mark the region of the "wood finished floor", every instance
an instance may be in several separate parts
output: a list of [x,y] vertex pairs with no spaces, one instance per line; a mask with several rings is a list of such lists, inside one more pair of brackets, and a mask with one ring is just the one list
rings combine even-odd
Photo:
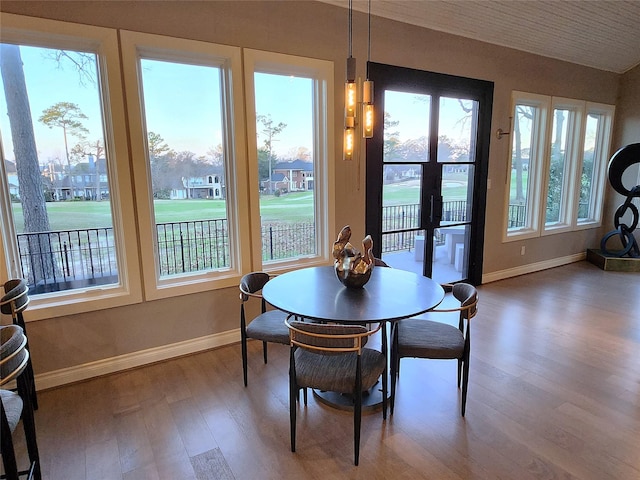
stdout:
[[352,415],[326,407],[310,397],[308,407],[299,409],[296,454],[289,451],[288,388],[288,346],[270,346],[270,364],[263,365],[258,343],[250,344],[249,388],[242,386],[240,346],[234,345],[39,393],[40,408],[36,417],[44,478],[53,480],[236,479],[503,479],[526,480],[555,479],[640,480],[640,274],[605,272],[584,261],[579,263],[480,286],[479,312],[473,323],[471,370],[466,419],[459,416],[459,392],[455,385],[455,362],[402,359],[395,414],[384,422],[379,411],[363,417],[360,467],[353,466]]

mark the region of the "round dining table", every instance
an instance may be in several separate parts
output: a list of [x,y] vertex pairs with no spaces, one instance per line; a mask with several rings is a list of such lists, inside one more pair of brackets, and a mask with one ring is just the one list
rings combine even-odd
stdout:
[[[440,304],[444,297],[444,291],[440,284],[430,278],[408,271],[385,267],[375,267],[368,282],[361,288],[348,288],[340,282],[332,265],[299,269],[276,276],[265,285],[262,292],[264,299],[274,307],[297,317],[318,321],[351,324],[370,324],[379,323],[383,325],[381,340],[383,353],[388,357],[386,324],[414,316],[428,311]],[[313,392],[325,403],[340,408],[347,406],[340,395],[332,392]],[[372,394],[363,399],[363,407],[380,405],[380,397]],[[382,381],[385,386],[387,379],[385,374]]]

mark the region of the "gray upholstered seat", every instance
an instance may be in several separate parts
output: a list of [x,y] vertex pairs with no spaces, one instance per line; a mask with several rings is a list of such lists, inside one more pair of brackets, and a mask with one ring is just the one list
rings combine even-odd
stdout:
[[393,326],[391,360],[391,400],[390,409],[392,414],[395,406],[396,382],[400,369],[400,359],[407,357],[431,359],[453,359],[458,360],[458,387],[462,386],[462,396],[461,415],[465,416],[469,367],[470,345],[470,335],[469,320],[475,316],[477,310],[478,294],[474,286],[464,283],[459,283],[452,285],[444,285],[445,289],[451,290],[452,296],[459,302],[459,306],[452,308],[437,308],[430,312],[459,312],[459,321],[457,327],[420,316],[399,321]]
[[[361,325],[338,325],[291,321],[289,325],[291,341],[290,370],[290,410],[291,450],[295,453],[296,431],[296,414],[298,391],[302,388],[310,388],[353,395],[354,402],[354,463],[358,466],[359,460],[360,432],[362,401],[362,392],[370,389],[377,383],[379,378],[386,370],[386,358],[382,352],[368,348],[364,348],[367,338],[380,330],[380,326],[372,331]],[[383,412],[386,407],[386,391],[383,391]]]
[[[243,276],[239,284],[241,305],[240,312],[240,323],[244,386],[248,384],[247,375],[247,339],[252,338],[263,342],[263,355],[264,363],[267,364],[267,342],[289,345],[289,331],[284,322],[288,314],[278,310],[267,310],[267,304],[261,294],[261,290],[271,277],[267,272],[253,272]],[[259,300],[261,307],[260,314],[247,322],[245,305],[251,298]]]

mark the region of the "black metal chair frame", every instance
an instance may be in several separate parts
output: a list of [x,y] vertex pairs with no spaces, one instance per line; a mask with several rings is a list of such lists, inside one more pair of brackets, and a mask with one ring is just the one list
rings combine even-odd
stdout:
[[[466,284],[443,284],[445,291],[455,291],[456,285],[464,285],[468,287],[472,287],[474,293],[467,298],[460,298],[454,295],[455,298],[460,302],[460,306],[455,308],[436,308],[430,311],[436,313],[459,312],[459,317],[458,328],[462,334],[464,339],[464,348],[461,356],[457,357],[436,357],[442,359],[457,359],[458,363],[458,376],[457,382],[458,388],[462,388],[461,416],[464,417],[466,410],[466,402],[468,386],[470,351],[470,320],[477,314],[478,294],[473,286]],[[400,371],[400,361],[404,356],[399,355],[398,332],[402,325],[402,321],[394,323],[392,331],[391,364],[391,382],[390,411],[392,415],[394,411],[396,387],[396,381]],[[425,322],[438,322],[435,320],[430,320],[424,319]],[[419,358],[432,358],[424,356]],[[416,321],[422,321],[424,320],[413,319]]]
[[[247,340],[250,338],[255,338],[262,341],[263,347],[263,355],[264,363],[267,364],[268,360],[267,340],[250,336],[247,333],[247,322],[245,308],[245,303],[251,298],[259,299],[261,303],[261,313],[250,321],[260,321],[260,316],[271,313],[267,311],[267,303],[260,293],[265,284],[273,277],[265,272],[252,272],[243,276],[239,285],[241,305],[240,310],[240,323],[244,386],[246,387],[248,383],[248,363]],[[286,313],[278,311],[282,316],[282,328],[285,328],[284,321],[287,315]],[[278,342],[284,344],[288,344],[288,336],[286,341]],[[257,278],[257,283],[251,280]]]
[[[11,314],[13,324],[21,327],[27,339],[26,349],[30,352],[26,326],[23,314],[30,302],[28,294],[28,287],[25,281],[21,279],[13,279],[5,282],[4,287],[5,294],[0,301],[0,307],[3,313]],[[34,411],[38,409],[37,395],[35,381],[35,377],[30,356],[26,369],[26,376],[31,388],[30,395]],[[24,297],[24,303],[20,300]],[[9,306],[9,311],[5,308]]]
[[[305,324],[301,322],[292,322],[288,318],[285,324],[289,327],[291,345],[289,377],[290,391],[290,429],[291,451],[296,452],[296,410],[300,388],[305,390],[304,401],[305,407],[307,404],[306,387],[317,388],[312,385],[300,386],[297,380],[295,355],[298,347],[314,352],[326,355],[337,355],[353,353],[357,355],[355,378],[352,392],[340,392],[352,394],[354,401],[354,465],[359,465],[359,456],[361,429],[362,395],[363,386],[362,379],[362,354],[367,338],[381,330],[382,324],[371,330],[359,325],[309,324],[312,328],[321,331],[319,332],[312,332],[308,330],[302,330],[298,327]],[[324,329],[334,330],[344,328],[347,333],[343,334],[329,333],[319,333]],[[386,411],[386,391],[383,391],[383,412]],[[379,373],[384,374],[386,370],[386,360],[383,369]]]
[[18,480],[21,476],[25,476],[29,479],[41,480],[41,473],[40,460],[36,437],[35,420],[31,395],[31,385],[26,373],[29,362],[29,353],[26,348],[27,342],[26,336],[22,333],[23,339],[19,348],[8,356],[0,360],[0,368],[24,351],[25,357],[20,364],[5,376],[0,379],[0,387],[14,380],[17,385],[17,393],[22,400],[22,411],[21,415],[29,460],[29,469],[19,471],[14,448],[13,440],[3,403],[0,400],[0,428],[2,432],[0,444],[5,474],[0,477],[9,480]]

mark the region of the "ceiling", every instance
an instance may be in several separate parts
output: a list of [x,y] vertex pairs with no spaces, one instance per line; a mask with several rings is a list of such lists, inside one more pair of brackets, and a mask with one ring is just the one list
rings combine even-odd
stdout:
[[[624,73],[640,63],[640,0],[371,0],[371,14],[402,22],[478,40],[616,73]],[[368,0],[353,0],[353,11],[368,12]],[[319,0],[324,2],[348,8],[348,0]]]

